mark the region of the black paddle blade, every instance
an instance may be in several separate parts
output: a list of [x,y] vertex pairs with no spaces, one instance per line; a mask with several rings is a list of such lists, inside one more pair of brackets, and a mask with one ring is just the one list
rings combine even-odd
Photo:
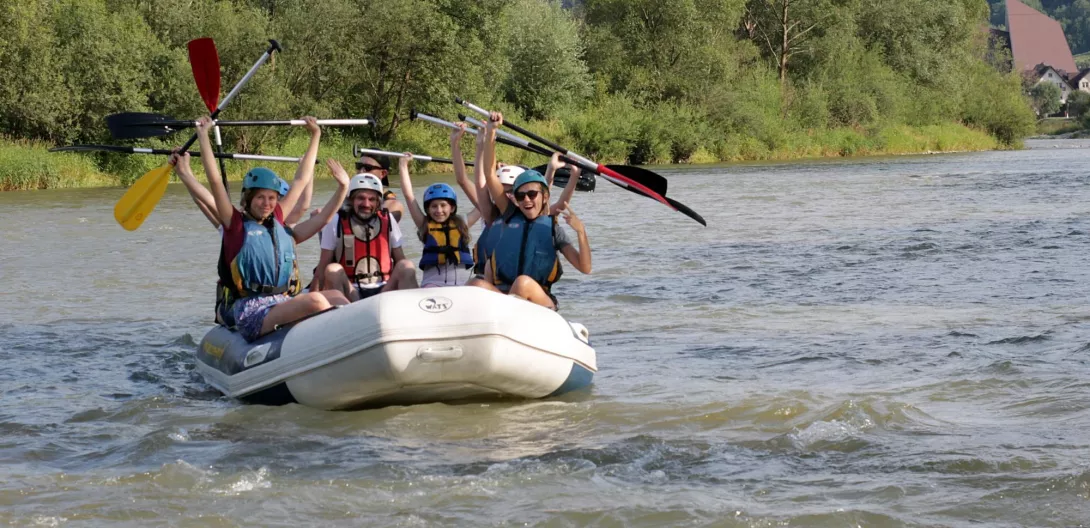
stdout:
[[606,165],[606,167],[642,185],[664,197],[666,196],[668,186],[666,178],[649,170],[640,167],[627,165]]
[[679,211],[706,227],[707,223],[700,215],[688,207],[681,203],[668,197],[664,198]]
[[[596,178],[594,174],[589,172],[582,172],[580,176],[575,190],[582,192],[593,192],[596,187]],[[553,187],[565,188],[570,180],[570,168],[564,167],[554,173]],[[544,175],[548,165],[544,164],[532,169]]]
[[127,112],[106,116],[106,122],[112,136],[117,139],[135,139],[165,136],[177,132],[177,129],[159,123],[166,121],[174,121],[171,117],[159,114],[149,113]]

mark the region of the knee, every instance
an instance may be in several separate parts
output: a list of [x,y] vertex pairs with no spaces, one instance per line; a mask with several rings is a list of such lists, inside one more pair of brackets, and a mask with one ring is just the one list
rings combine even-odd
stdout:
[[396,264],[394,270],[396,272],[404,273],[407,272],[415,272],[415,266],[408,259],[403,259]]
[[329,263],[324,269],[324,273],[327,275],[340,273],[344,273],[344,268],[340,264],[336,263]]
[[512,283],[511,292],[524,292],[535,288],[540,289],[540,285],[532,278],[526,275],[521,275]]
[[306,294],[307,307],[312,311],[320,311],[329,308],[331,305],[328,299],[323,294],[316,292]]

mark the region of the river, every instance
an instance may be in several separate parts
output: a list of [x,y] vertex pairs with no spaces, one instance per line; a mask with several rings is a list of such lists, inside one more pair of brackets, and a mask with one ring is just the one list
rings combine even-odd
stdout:
[[[137,232],[124,232],[111,218],[120,189],[0,192],[4,247],[0,255],[0,499],[0,525],[31,526],[862,526],[1084,526],[1090,524],[1090,179],[1090,142],[1046,140],[1023,151],[667,168],[671,196],[703,214],[707,229],[660,205],[601,182],[598,192],[577,195],[572,207],[584,218],[594,250],[594,274],[584,277],[571,269],[556,289],[565,316],[590,328],[601,369],[590,389],[547,401],[399,407],[353,412],[322,412],[300,406],[247,406],[218,396],[193,370],[196,344],[210,327],[217,237],[180,186],[173,184],[153,215]],[[316,262],[317,244],[300,246],[306,262]],[[332,187],[321,184],[315,200],[323,203]]]

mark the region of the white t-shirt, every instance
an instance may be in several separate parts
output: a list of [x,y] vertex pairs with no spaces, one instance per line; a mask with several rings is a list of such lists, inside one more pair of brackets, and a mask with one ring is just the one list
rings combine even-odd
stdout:
[[[341,228],[338,221],[339,215],[334,215],[333,220],[324,226],[320,235],[322,250],[332,250],[336,249],[338,242],[338,232]],[[399,225],[391,214],[390,219],[390,225],[389,244],[391,249],[402,248],[403,238]]]

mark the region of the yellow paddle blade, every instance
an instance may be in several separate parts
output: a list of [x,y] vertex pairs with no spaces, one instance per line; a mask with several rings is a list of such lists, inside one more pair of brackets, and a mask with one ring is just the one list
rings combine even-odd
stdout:
[[131,231],[136,230],[153,210],[159,202],[165,192],[173,166],[168,163],[150,171],[136,181],[120,199],[115,206],[114,211],[115,220],[125,229]]

